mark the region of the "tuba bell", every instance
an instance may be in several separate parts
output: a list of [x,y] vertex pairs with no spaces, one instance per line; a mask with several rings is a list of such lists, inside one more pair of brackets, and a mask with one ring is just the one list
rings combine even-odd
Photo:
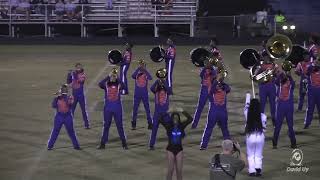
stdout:
[[165,50],[160,46],[156,47],[155,47],[150,50],[150,59],[154,62],[162,62],[165,58]]
[[268,40],[266,44],[266,50],[269,56],[273,59],[277,60],[281,59],[285,59],[291,54],[292,48],[292,43],[289,37],[286,36],[281,34],[277,34],[268,39]]
[[108,60],[110,63],[115,65],[119,64],[123,61],[123,57],[121,52],[118,50],[112,50],[108,52]]

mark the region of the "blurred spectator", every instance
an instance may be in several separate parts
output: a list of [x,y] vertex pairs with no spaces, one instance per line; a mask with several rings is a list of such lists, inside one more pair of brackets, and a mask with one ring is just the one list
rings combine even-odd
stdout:
[[[221,154],[217,154],[211,159],[210,168],[210,180],[232,180],[236,179],[236,174],[244,168],[246,163],[246,156],[241,151],[239,143],[234,143],[230,140],[224,140],[222,143],[222,152]],[[236,157],[232,155],[237,152],[238,152],[240,156]]]
[[11,12],[12,14],[16,14],[16,10],[19,4],[19,0],[8,0],[10,1],[9,5],[11,6]]
[[262,24],[266,25],[267,23],[267,14],[268,16],[266,9],[264,9],[261,11],[256,12],[256,23],[261,24]]
[[278,10],[276,16],[275,14],[275,19],[276,23],[284,23],[286,20],[285,16],[283,14],[280,10]]
[[70,21],[72,21],[75,16],[75,12],[76,6],[73,1],[74,0],[68,0],[68,1],[65,5],[66,14],[67,14],[69,22]]
[[163,4],[163,0],[151,0],[151,2],[154,6],[155,4],[156,9],[159,10],[161,9],[161,5]]
[[43,1],[41,0],[30,0],[31,8],[30,7],[31,11],[32,12],[38,14],[42,13],[41,12],[41,6],[43,3]]
[[164,10],[165,10],[167,11],[163,14],[172,14],[172,12],[168,11],[173,8],[173,0],[165,0],[163,1],[164,5]]
[[106,9],[111,9],[109,10],[113,9],[113,0],[107,0],[106,3]]
[[8,12],[9,7],[7,2],[5,2],[1,1],[0,4],[0,15],[2,19],[9,19]]
[[[89,1],[87,0],[79,0],[79,4],[76,8],[75,12],[77,19],[81,21],[82,17],[82,13],[84,18],[85,18],[88,13],[89,15],[90,10]],[[82,10],[82,6],[83,4],[83,8]]]
[[65,11],[65,5],[63,1],[61,0],[57,0],[57,2],[55,6],[55,12],[57,17],[57,21],[62,21],[63,19],[63,18]]
[[18,5],[17,10],[16,8],[17,12],[17,13],[22,14],[24,13],[26,17],[26,20],[29,21],[30,17],[30,2],[27,0],[21,0],[19,4]]

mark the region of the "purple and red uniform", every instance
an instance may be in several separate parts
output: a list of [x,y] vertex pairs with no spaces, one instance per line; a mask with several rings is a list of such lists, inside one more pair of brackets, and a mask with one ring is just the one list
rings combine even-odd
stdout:
[[104,103],[104,118],[103,133],[101,139],[101,144],[106,144],[108,140],[109,129],[111,125],[112,120],[113,116],[114,118],[118,132],[119,135],[123,145],[127,144],[126,143],[126,138],[123,126],[122,111],[121,92],[120,92],[124,87],[123,83],[118,79],[114,82],[110,82],[110,77],[108,77],[99,82],[99,87],[104,90],[105,94]]
[[173,80],[172,75],[173,77],[173,70],[175,62],[176,53],[176,49],[174,45],[170,45],[167,49],[165,54],[166,54],[165,60],[166,64],[166,68],[168,71],[167,79],[169,91],[168,92],[171,96],[173,92],[172,88]]
[[163,120],[168,122],[170,119],[169,115],[167,112],[169,108],[169,88],[167,82],[163,82],[162,86],[160,86],[160,80],[156,80],[154,84],[152,85],[150,89],[155,95],[155,108],[153,117],[152,130],[150,139],[149,144],[150,147],[153,148],[156,140],[157,132],[158,130],[160,117],[163,117]]
[[310,60],[312,63],[315,59],[316,60],[317,57],[320,52],[319,53],[320,49],[320,46],[316,45],[317,44],[312,44],[308,49],[310,56]]
[[214,68],[212,67],[209,68],[205,67],[201,70],[200,76],[201,80],[201,88],[198,103],[196,111],[194,115],[193,121],[192,124],[192,128],[196,128],[198,124],[201,114],[209,96],[209,92],[211,88],[213,81],[214,80],[216,76],[216,72]]
[[148,123],[150,126],[152,123],[152,122],[149,104],[148,87],[148,81],[151,80],[152,80],[152,76],[150,74],[146,69],[140,67],[136,69],[136,71],[132,74],[132,78],[135,79],[135,87],[133,107],[132,120],[132,127],[136,127],[136,123],[138,110],[139,105],[141,101],[143,102],[147,117]]
[[302,110],[303,105],[304,101],[304,98],[306,94],[307,90],[307,72],[308,68],[311,64],[311,61],[309,60],[307,61],[303,61],[299,63],[298,64],[295,70],[295,73],[302,78],[300,78],[299,93],[299,97],[298,110]]
[[210,106],[206,127],[203,133],[201,144],[201,149],[206,149],[209,141],[211,137],[212,132],[215,125],[218,121],[220,122],[220,126],[223,136],[224,139],[229,139],[230,137],[228,127],[228,123],[227,102],[227,95],[230,91],[231,90],[229,85],[223,82],[219,83],[216,79],[212,85],[209,94]]
[[123,61],[120,67],[120,77],[121,81],[124,85],[124,87],[122,91],[121,90],[121,94],[123,94],[124,95],[129,93],[128,90],[127,73],[129,69],[132,58],[132,51],[130,50],[126,50],[123,54]]
[[55,110],[56,108],[56,113],[54,119],[54,126],[51,133],[50,138],[49,138],[47,147],[48,149],[52,149],[58,136],[62,126],[63,126],[64,124],[68,134],[72,141],[74,149],[78,149],[80,148],[73,125],[73,117],[71,111],[71,107],[74,100],[72,96],[62,95],[53,99],[52,106]]
[[[274,124],[275,120],[275,112],[276,104],[275,106],[276,92],[276,87],[274,77],[267,82],[265,82],[259,83],[259,93],[261,105],[261,113],[265,113],[265,108],[267,101],[267,97],[269,100],[271,116],[273,124]],[[269,69],[274,69],[278,67],[275,64],[271,63],[263,63],[261,66],[260,72],[258,73],[260,73]]]
[[210,53],[217,54],[217,58],[220,60],[223,60],[223,58],[221,54],[219,49],[216,47],[212,47],[210,51],[212,52]]
[[308,92],[307,90],[308,98],[308,105],[305,120],[304,125],[305,123],[305,128],[307,128],[309,127],[311,123],[313,118],[313,114],[315,106],[317,106],[318,112],[320,115],[320,66],[313,64],[308,67],[307,75],[308,77]]
[[88,114],[86,110],[86,100],[84,90],[84,85],[86,78],[86,74],[83,72],[77,72],[75,71],[73,72],[68,73],[67,78],[67,84],[71,84],[73,97],[74,97],[74,102],[72,106],[72,114],[74,114],[74,112],[78,103],[79,102],[82,113],[83,120],[84,122],[84,126],[89,129],[89,125]]
[[277,146],[279,135],[284,118],[286,118],[287,123],[288,127],[288,133],[291,143],[291,145],[295,145],[296,143],[295,133],[293,128],[293,124],[294,102],[294,93],[295,83],[291,76],[287,76],[286,80],[284,76],[285,75],[280,75],[276,80],[276,82],[275,82],[278,87],[277,94],[277,99],[276,116],[275,127],[273,139],[273,146]]

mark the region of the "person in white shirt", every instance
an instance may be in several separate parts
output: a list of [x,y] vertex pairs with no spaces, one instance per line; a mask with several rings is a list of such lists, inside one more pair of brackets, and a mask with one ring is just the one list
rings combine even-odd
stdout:
[[266,9],[264,9],[261,11],[256,12],[256,23],[261,24],[262,24],[266,25],[267,21],[267,14],[268,16]]
[[263,113],[261,113],[259,100],[254,98],[250,100],[250,93],[246,93],[246,100],[244,110],[244,114],[246,122],[245,130],[246,136],[247,155],[248,165],[249,176],[261,176],[262,168],[263,151],[265,140],[264,132],[266,128],[267,116]]
[[55,6],[55,12],[57,17],[57,21],[62,21],[63,19],[63,18],[65,11],[65,5],[63,1],[61,0],[57,0],[57,2]]

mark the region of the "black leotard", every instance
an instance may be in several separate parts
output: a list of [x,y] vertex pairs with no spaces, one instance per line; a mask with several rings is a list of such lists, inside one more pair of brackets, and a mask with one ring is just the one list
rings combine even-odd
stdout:
[[168,145],[166,149],[171,152],[176,156],[179,152],[183,150],[182,143],[182,139],[184,138],[185,134],[184,130],[188,124],[189,125],[191,123],[193,119],[187,112],[183,111],[182,114],[186,116],[187,120],[181,123],[180,123],[175,127],[174,128],[173,120],[166,122],[163,119],[163,117],[160,118],[160,122],[165,128],[167,132],[168,140]]

